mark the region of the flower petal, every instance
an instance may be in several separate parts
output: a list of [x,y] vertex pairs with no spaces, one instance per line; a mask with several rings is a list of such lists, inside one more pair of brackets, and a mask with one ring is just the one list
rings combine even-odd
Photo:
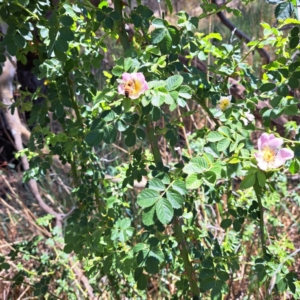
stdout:
[[284,159],[286,160],[291,159],[294,157],[294,153],[291,149],[285,148],[283,148],[278,152],[278,156],[280,156]]
[[257,164],[260,169],[264,171],[267,171],[268,167],[268,163],[266,162],[262,159],[260,159],[259,161],[258,159],[258,164]]
[[118,93],[122,95],[125,95],[124,84],[122,83],[118,85]]
[[269,134],[265,133],[263,133],[258,140],[258,149],[259,151],[262,150],[265,145],[268,145],[269,138]]
[[270,135],[269,138],[268,145],[273,149],[279,149],[282,145],[284,141],[282,140],[284,139],[278,138],[277,139],[274,135]]
[[123,82],[126,82],[132,79],[133,79],[132,74],[126,72],[125,71],[122,75]]

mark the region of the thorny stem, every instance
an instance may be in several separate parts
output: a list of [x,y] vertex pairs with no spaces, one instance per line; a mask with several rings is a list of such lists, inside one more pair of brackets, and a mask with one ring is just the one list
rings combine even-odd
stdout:
[[157,167],[162,165],[162,160],[161,155],[158,144],[157,137],[155,134],[155,132],[153,126],[149,124],[148,129],[148,136],[151,146],[154,157],[154,160]]
[[75,186],[77,187],[79,182],[78,175],[75,162],[74,160],[74,156],[72,152],[70,153],[71,159],[71,168],[74,180]]
[[[199,297],[200,292],[197,284],[197,280],[196,276],[193,271],[193,267],[188,254],[188,250],[185,243],[184,236],[181,225],[176,217],[174,219],[174,231],[176,239],[180,247],[180,251],[184,264],[185,270],[186,270],[191,289],[192,292],[195,299]],[[162,160],[161,155],[158,144],[157,136],[155,135],[155,131],[152,124],[150,122],[150,118],[148,118],[148,124],[147,132],[148,136],[151,146],[156,166],[162,166]],[[113,0],[115,9],[121,17],[121,21],[119,21],[119,32],[120,40],[122,44],[124,51],[130,48],[128,37],[125,32],[125,30],[122,19],[122,2],[119,0]],[[209,111],[208,113],[212,115]]]
[[183,259],[184,266],[187,273],[187,275],[191,290],[194,298],[199,297],[200,292],[197,283],[197,278],[194,272],[193,267],[190,261],[188,251],[185,243],[184,236],[180,222],[179,222],[178,218],[175,218],[175,222],[174,231],[176,239],[177,240],[182,259]]
[[67,81],[70,95],[73,108],[75,112],[77,119],[80,123],[81,124],[82,124],[82,120],[77,103],[75,98],[73,89],[71,79],[69,78],[68,77]]
[[120,41],[123,47],[124,51],[124,52],[131,47],[129,41],[125,28],[123,20],[122,9],[122,5],[123,5],[121,0],[115,0],[113,1],[115,10],[119,15],[120,16],[120,20],[116,21],[116,23],[119,29],[119,35]]
[[267,253],[266,252],[265,232],[264,227],[264,214],[262,202],[261,197],[261,189],[257,183],[255,183],[254,188],[254,189],[258,203],[259,207],[260,215],[260,223],[261,239],[262,249],[264,257],[265,257]]

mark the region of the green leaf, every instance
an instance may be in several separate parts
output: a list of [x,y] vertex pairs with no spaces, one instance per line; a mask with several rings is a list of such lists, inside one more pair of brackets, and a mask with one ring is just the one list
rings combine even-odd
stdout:
[[155,206],[154,204],[151,208],[146,208],[143,213],[142,216],[142,221],[144,225],[149,226],[153,225],[154,223]]
[[272,90],[276,88],[276,85],[273,83],[267,83],[263,84],[262,86],[260,86],[259,90],[262,92],[267,92]]
[[251,187],[255,184],[255,173],[251,173],[253,174],[248,174],[243,180],[240,185],[240,189],[247,189]]
[[150,274],[157,274],[159,271],[159,262],[156,258],[152,257],[148,257],[146,261],[146,263],[145,270]]
[[227,272],[223,271],[217,271],[217,276],[220,280],[225,281],[227,281],[229,278],[229,274]]
[[169,77],[166,82],[166,87],[168,91],[170,91],[174,90],[179,87],[182,83],[183,81],[183,77],[180,75],[174,75],[170,77]]
[[63,37],[59,36],[55,43],[55,46],[58,51],[62,52],[66,52],[68,49],[68,44],[67,42]]
[[9,270],[10,266],[8,263],[5,262],[0,265],[0,270],[7,270],[5,271]]
[[221,228],[225,229],[229,228],[232,224],[232,220],[230,219],[226,219],[222,220],[220,225],[221,227]]
[[64,16],[61,16],[60,21],[64,26],[70,26],[72,25],[74,21],[73,20],[70,16],[66,15],[62,15]]
[[124,70],[122,66],[120,66],[116,65],[112,70],[113,75],[118,76],[116,77],[120,77],[124,72]]
[[161,43],[160,42],[160,47],[163,54],[167,54],[171,51],[172,43],[172,38],[168,30],[165,30],[165,34],[163,39]]
[[164,38],[166,31],[164,28],[158,28],[154,30],[151,35],[152,39],[152,43],[155,44],[157,44],[161,42]]
[[297,160],[293,160],[291,164],[290,163],[289,172],[290,170],[291,174],[295,174],[299,172],[299,166],[300,168],[299,161]]
[[165,27],[164,22],[162,19],[156,18],[154,20],[153,18],[152,25],[156,28],[163,28]]
[[114,27],[114,22],[113,18],[109,17],[105,17],[104,24],[106,28],[111,29]]
[[137,137],[141,140],[144,140],[146,136],[146,134],[144,130],[140,128],[138,128],[136,129],[136,133]]
[[166,3],[170,13],[171,15],[173,11],[173,8],[171,0],[166,0]]
[[210,142],[217,142],[223,139],[224,137],[221,133],[213,131],[212,131],[208,134],[207,139]]
[[147,286],[148,280],[146,275],[144,274],[142,274],[138,277],[137,282],[137,288],[140,290],[145,290]]
[[231,142],[232,141],[228,138],[224,138],[218,142],[217,145],[217,150],[222,152],[226,150],[229,146]]
[[172,219],[174,215],[174,212],[171,203],[165,198],[160,198],[157,202],[155,206],[156,208],[156,213],[157,217],[162,224],[165,225],[169,223]]
[[184,182],[180,180],[176,180],[172,185],[172,189],[173,189],[178,192],[182,195],[188,194],[187,193],[187,191],[186,186]]
[[191,160],[183,169],[183,172],[189,174],[197,173],[201,173],[208,168],[208,164],[205,158],[201,157],[197,157],[192,159]]
[[258,182],[261,187],[264,187],[266,182],[266,176],[264,172],[260,170],[258,170],[257,173]]
[[117,137],[117,129],[112,125],[105,125],[103,128],[103,139],[106,144],[111,144],[115,142]]
[[289,92],[289,90],[286,84],[281,84],[277,89],[277,93],[279,96],[283,96],[284,97],[288,96]]
[[120,14],[116,11],[114,11],[110,13],[109,16],[115,20],[120,20]]
[[103,132],[99,130],[92,130],[86,135],[85,140],[88,145],[92,147],[95,146],[99,145],[103,138]]
[[211,291],[211,300],[222,300],[223,297],[222,296],[221,287],[217,285],[213,287]]
[[124,69],[126,72],[130,70],[129,69],[133,66],[133,59],[131,58],[126,58],[124,61]]
[[291,32],[291,36],[294,37],[299,35],[299,30],[300,32],[299,27],[296,26],[292,28],[290,34]]
[[132,133],[128,135],[125,138],[125,145],[128,147],[133,147],[136,143],[136,134],[134,133]]
[[146,188],[146,189],[141,192],[137,197],[137,201],[138,205],[144,208],[152,206],[161,197],[159,193],[156,191]]
[[241,228],[242,227],[240,222],[236,219],[235,219],[233,223],[233,227],[236,232],[239,232]]
[[62,37],[63,38],[67,40],[65,41],[70,41],[74,40],[74,34],[72,30],[68,27],[61,27],[59,30],[60,34]]
[[203,180],[207,182],[208,184],[213,185],[214,185],[217,179],[217,177],[216,173],[210,170],[208,171],[203,174]]
[[231,137],[232,133],[231,133],[229,128],[225,126],[220,126],[218,129],[218,130],[221,134],[222,132],[224,136],[227,137]]
[[295,49],[299,44],[299,36],[295,36],[297,37],[292,37],[289,42],[289,45],[291,49]]
[[299,80],[297,78],[291,77],[290,79],[289,77],[288,83],[291,88],[294,89],[298,88],[299,84]]
[[282,112],[285,114],[289,115],[290,116],[296,115],[298,113],[298,109],[297,105],[293,105],[295,104],[291,105],[285,106]]
[[185,85],[182,85],[179,90],[179,97],[181,97],[185,99],[191,99],[192,95],[192,90],[189,86]]
[[292,3],[288,2],[283,2],[276,6],[275,11],[275,17],[279,20],[284,20],[290,18],[293,14],[293,7]]
[[197,177],[200,176],[196,174],[192,174],[190,175],[186,178],[186,183],[187,189],[196,189],[200,187],[202,183],[202,179]]
[[164,254],[160,248],[158,247],[152,247],[148,254],[149,257],[152,257],[156,259],[161,263],[164,262],[165,259]]
[[166,192],[166,196],[169,201],[174,209],[178,209],[181,208],[184,201],[183,197],[178,193],[174,191],[170,191],[170,190]]
[[156,178],[154,178],[149,181],[149,189],[153,190],[158,191],[160,192],[165,190],[165,186],[162,182],[162,181]]

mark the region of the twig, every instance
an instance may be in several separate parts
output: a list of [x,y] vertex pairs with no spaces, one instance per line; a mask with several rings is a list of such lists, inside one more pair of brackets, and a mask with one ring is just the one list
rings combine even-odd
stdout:
[[[217,15],[220,19],[222,23],[234,33],[239,39],[242,39],[245,40],[248,44],[251,40],[251,38],[249,37],[243,32],[235,27],[233,23],[226,18],[222,11],[218,11],[220,12],[217,12]],[[255,49],[260,55],[264,60],[264,63],[268,64],[270,61],[270,57],[266,50],[265,49],[256,47]],[[212,0],[212,4],[213,3],[217,5],[216,0]]]

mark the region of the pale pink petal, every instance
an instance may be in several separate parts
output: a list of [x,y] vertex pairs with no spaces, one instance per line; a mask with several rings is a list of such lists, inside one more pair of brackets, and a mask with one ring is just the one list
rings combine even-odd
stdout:
[[148,84],[146,81],[144,81],[143,90],[144,91],[148,90],[149,89]]
[[268,168],[268,163],[266,163],[263,159],[259,159],[261,160],[258,160],[258,166],[261,170],[266,171]]
[[118,93],[124,95],[125,94],[124,85],[123,83],[122,83],[118,85]]
[[281,148],[283,149],[279,150],[278,155],[279,156],[284,159],[286,160],[291,159],[294,157],[294,153],[291,149],[285,148]]
[[122,74],[123,83],[124,82],[126,82],[132,79],[133,79],[132,76],[132,74],[128,73],[126,73],[126,72]]
[[267,133],[263,133],[258,140],[258,149],[259,151],[263,149],[264,146],[268,144],[269,139],[269,135]]
[[286,160],[283,158],[279,156],[277,156],[273,164],[272,163],[272,168],[278,168],[285,164]]
[[138,73],[134,73],[134,75],[135,79],[141,82],[144,82],[145,81],[145,77],[144,77],[143,73],[139,72]]
[[140,93],[136,94],[132,94],[130,97],[131,99],[135,99],[139,98],[140,94]]
[[246,112],[245,115],[247,119],[251,122],[255,119],[254,115],[248,112]]
[[279,149],[282,145],[283,143],[283,139],[274,137],[274,135],[272,138],[270,134],[269,139],[268,145],[273,149]]

